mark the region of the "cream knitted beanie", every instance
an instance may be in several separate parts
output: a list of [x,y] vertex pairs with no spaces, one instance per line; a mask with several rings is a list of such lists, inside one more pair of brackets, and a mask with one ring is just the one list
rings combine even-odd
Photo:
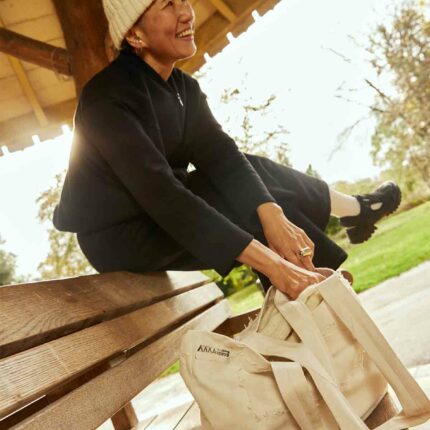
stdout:
[[154,0],[103,0],[104,11],[108,21],[110,34],[113,42],[116,48],[120,49],[121,44],[125,35],[138,19],[151,4]]

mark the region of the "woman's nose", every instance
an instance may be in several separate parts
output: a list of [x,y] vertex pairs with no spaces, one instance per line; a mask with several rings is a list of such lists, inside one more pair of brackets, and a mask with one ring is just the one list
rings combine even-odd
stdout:
[[180,13],[184,21],[186,22],[191,21],[189,22],[193,23],[195,19],[195,15],[194,10],[193,8],[188,0],[183,0],[185,1],[179,1],[180,5]]

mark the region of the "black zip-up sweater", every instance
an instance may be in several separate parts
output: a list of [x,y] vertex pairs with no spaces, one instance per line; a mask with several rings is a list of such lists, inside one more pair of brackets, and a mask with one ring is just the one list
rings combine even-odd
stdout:
[[203,172],[241,219],[251,217],[261,203],[275,200],[245,156],[239,150],[233,139],[227,135],[211,113],[206,98],[196,79],[174,67],[167,82],[148,64],[135,54],[121,52],[117,59],[91,79],[83,89],[74,118],[74,136],[68,169],[60,200],[54,211],[53,223],[61,231],[84,233],[97,231],[141,217],[149,235],[156,224],[200,260],[223,275],[228,273],[235,259],[254,238],[185,187],[189,162]]

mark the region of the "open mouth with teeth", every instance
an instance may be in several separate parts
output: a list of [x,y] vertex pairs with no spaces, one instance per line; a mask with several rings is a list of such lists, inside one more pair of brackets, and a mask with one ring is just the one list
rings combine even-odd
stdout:
[[176,38],[185,39],[189,40],[193,39],[194,31],[190,28],[188,29],[176,34]]

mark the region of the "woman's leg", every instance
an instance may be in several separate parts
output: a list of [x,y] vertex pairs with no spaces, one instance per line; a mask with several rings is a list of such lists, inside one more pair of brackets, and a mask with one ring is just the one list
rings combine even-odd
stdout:
[[[336,270],[347,257],[346,252],[341,248],[324,233],[329,221],[331,209],[330,192],[327,183],[320,179],[307,175],[292,168],[275,162],[267,158],[250,154],[244,154],[253,166],[272,195],[283,210],[288,219],[306,232],[315,245],[314,264],[323,267],[329,267]],[[259,227],[258,219],[256,215],[251,228]]]
[[[268,189],[289,219],[304,230],[315,244],[314,262],[317,266],[337,269],[347,257],[345,251],[325,235],[324,231],[329,220],[330,212],[330,203],[329,188],[325,182],[274,162],[264,157],[245,154],[265,184]],[[225,200],[204,175],[195,169],[190,175],[186,186],[242,228],[251,233],[257,240],[268,246],[257,214],[249,221],[244,221],[246,217],[241,218],[227,205]],[[265,290],[271,285],[267,277],[256,271]],[[188,257],[184,256],[172,264],[183,263],[187,268]],[[242,192],[252,192],[252,190],[245,190]]]
[[335,190],[330,188],[331,212],[332,215],[339,218],[347,216],[357,216],[360,212],[360,206],[359,202],[355,197],[341,193]]
[[[368,239],[376,229],[375,224],[382,218],[394,212],[399,206],[401,199],[401,193],[399,187],[392,181],[384,182],[371,193],[350,196],[330,188],[324,181],[299,172],[293,169],[272,161],[267,158],[249,154],[245,154],[275,198],[276,193],[281,200],[290,200],[294,205],[324,231],[330,214],[338,217],[342,226],[347,227],[347,235],[352,243],[361,243]],[[283,188],[280,192],[279,187]]]
[[383,183],[371,193],[348,196],[339,192],[334,190],[330,190],[331,204],[332,208],[331,213],[340,218],[340,222],[342,226],[347,227],[347,234],[351,243],[361,243],[369,239],[373,233],[377,228],[375,224],[382,218],[392,213],[399,207],[401,200],[401,192],[399,187],[393,181],[388,181]]

